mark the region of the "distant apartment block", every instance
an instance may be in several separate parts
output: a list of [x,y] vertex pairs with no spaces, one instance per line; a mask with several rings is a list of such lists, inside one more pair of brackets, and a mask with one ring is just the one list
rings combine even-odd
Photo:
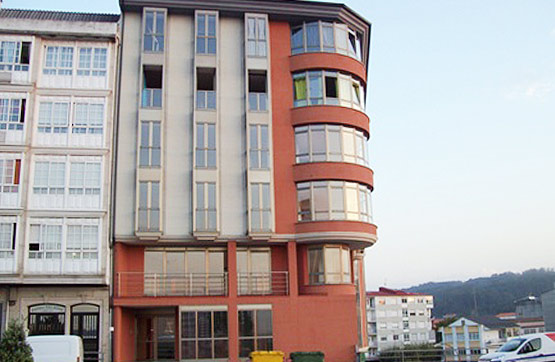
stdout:
[[435,335],[432,329],[432,322],[433,296],[406,292],[381,287],[378,292],[366,292],[366,300],[369,343],[369,352],[374,355],[380,351],[395,347],[401,347],[407,344],[414,344],[435,343]]
[[83,336],[87,361],[96,361],[109,355],[109,285],[111,268],[109,248],[112,144],[118,15],[87,14],[1,9],[0,14],[0,308],[2,327],[9,318],[23,317],[30,334],[73,334]]
[[467,318],[461,317],[447,326],[439,328],[442,336],[442,345],[445,355],[445,361],[478,361],[480,356],[488,352],[486,345],[486,340],[491,339],[496,339],[498,335],[498,330],[491,330],[484,325]]

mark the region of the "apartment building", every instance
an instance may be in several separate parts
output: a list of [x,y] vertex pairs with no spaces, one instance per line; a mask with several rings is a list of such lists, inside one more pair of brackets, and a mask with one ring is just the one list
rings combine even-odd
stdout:
[[433,296],[380,287],[378,291],[366,292],[366,302],[369,344],[369,351],[372,356],[381,351],[410,344],[420,344],[435,343],[435,334],[432,327]]
[[352,361],[367,350],[363,264],[364,250],[377,240],[370,202],[374,176],[368,161],[369,117],[364,113],[369,47],[370,23],[342,4],[276,0],[208,0],[204,1],[122,0],[122,65],[116,165],[114,261],[114,361],[177,360],[243,361],[252,350],[323,351],[328,361]]
[[112,141],[118,16],[108,15],[2,9],[0,14],[0,301],[2,328],[10,318],[24,318],[29,334],[75,334],[83,337],[87,361],[96,361],[109,355],[109,283],[111,279],[109,250]]
[[480,323],[467,318],[462,317],[445,327],[441,327],[440,330],[442,337],[442,347],[444,351],[446,361],[478,361],[481,355],[488,353],[487,341],[497,341],[499,334],[497,330],[492,330]]

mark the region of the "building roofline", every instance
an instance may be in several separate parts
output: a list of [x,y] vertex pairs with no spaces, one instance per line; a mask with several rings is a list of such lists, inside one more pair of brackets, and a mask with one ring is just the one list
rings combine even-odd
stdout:
[[96,13],[77,12],[57,11],[27,9],[3,8],[0,11],[0,18],[40,20],[52,21],[99,22],[115,23],[119,21],[120,14]]
[[372,291],[366,292],[367,297],[368,296],[421,296],[431,296],[431,294],[413,293],[400,290],[391,289],[383,287],[380,287],[378,291]]

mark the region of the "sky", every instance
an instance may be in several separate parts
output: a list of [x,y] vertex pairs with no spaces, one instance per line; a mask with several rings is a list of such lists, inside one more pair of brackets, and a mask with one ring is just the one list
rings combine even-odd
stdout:
[[[370,154],[375,177],[373,206],[379,241],[366,251],[366,287],[373,290],[381,286],[401,288],[432,281],[463,280],[509,271],[519,272],[532,268],[555,268],[555,16],[555,0],[345,0],[346,4],[372,23],[367,109],[371,122]],[[3,7],[119,13],[117,0],[76,1],[72,0],[4,0]]]

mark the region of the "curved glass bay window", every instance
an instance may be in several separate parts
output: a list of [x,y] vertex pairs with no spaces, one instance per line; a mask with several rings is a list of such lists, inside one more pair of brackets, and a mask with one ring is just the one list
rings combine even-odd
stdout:
[[349,74],[342,73],[335,71],[307,71],[293,74],[294,98],[294,107],[300,107],[314,105],[339,105],[360,110],[364,110],[364,88],[359,80],[355,77]]
[[371,207],[371,191],[368,186],[354,182],[340,181],[313,181],[309,182],[302,182],[297,184],[298,221],[305,221],[336,220],[350,220],[366,222],[372,222]]
[[362,59],[362,35],[349,28],[345,24],[333,23],[318,21],[316,22],[306,23],[291,28],[291,52],[293,55],[297,54],[315,52],[324,52],[337,53],[347,55],[361,61]]
[[367,139],[363,132],[354,128],[337,125],[323,124],[303,126],[295,128],[296,163],[319,162],[342,162],[355,163],[360,165],[369,166]]
[[326,246],[313,247],[309,248],[308,253],[309,279],[309,284],[336,284],[351,283],[351,261],[349,247],[338,245],[324,245]]

